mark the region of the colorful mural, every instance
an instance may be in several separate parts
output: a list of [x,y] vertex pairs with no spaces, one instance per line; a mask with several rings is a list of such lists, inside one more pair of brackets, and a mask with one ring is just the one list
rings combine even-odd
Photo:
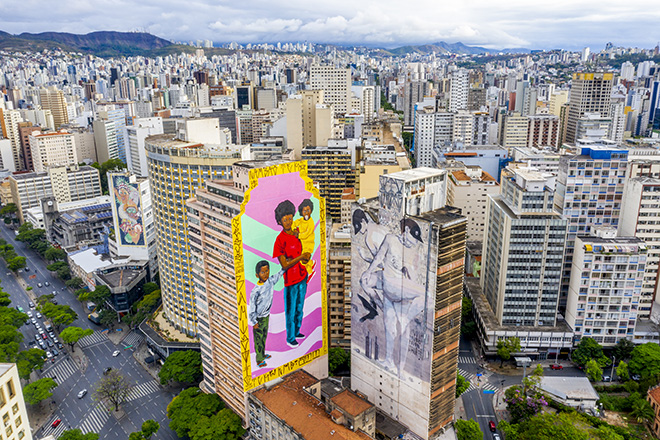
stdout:
[[124,246],[145,246],[145,238],[142,217],[142,210],[140,204],[140,191],[137,183],[131,183],[127,175],[109,174],[111,185],[110,191],[115,204],[117,215],[115,219],[115,235],[120,244]]

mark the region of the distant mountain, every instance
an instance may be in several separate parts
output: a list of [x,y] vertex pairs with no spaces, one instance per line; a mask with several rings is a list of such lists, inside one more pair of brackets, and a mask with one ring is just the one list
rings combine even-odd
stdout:
[[476,46],[469,46],[460,42],[454,43],[447,43],[443,41],[437,43],[413,46],[403,46],[398,48],[386,50],[393,55],[401,56],[414,53],[421,54],[439,53],[440,54],[465,54],[469,55],[507,53],[529,53],[530,49],[509,49],[497,50]]
[[13,35],[0,31],[0,49],[13,50],[25,50],[40,51],[46,49],[61,48],[62,50],[89,53],[106,57],[116,56],[147,55],[151,51],[160,49],[172,45],[172,42],[147,33],[134,33],[105,31],[95,32],[84,35],[54,32],[47,32],[35,34],[25,33],[18,35]]

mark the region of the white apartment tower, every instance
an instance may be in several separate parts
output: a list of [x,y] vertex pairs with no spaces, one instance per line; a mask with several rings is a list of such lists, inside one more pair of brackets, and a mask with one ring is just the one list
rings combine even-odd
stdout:
[[349,107],[351,98],[351,72],[350,67],[344,68],[337,68],[330,66],[314,64],[310,69],[310,82],[311,90],[324,90],[323,98],[325,103],[333,105],[335,114],[345,114],[349,111]]
[[141,118],[136,120],[133,126],[127,126],[128,139],[127,164],[128,170],[140,177],[148,177],[148,166],[145,145],[145,137],[164,133],[163,127],[162,118],[158,117],[152,117],[150,118]]
[[460,69],[451,73],[451,78],[449,108],[450,113],[460,110],[466,110],[468,107],[469,79],[469,74],[467,70]]
[[461,214],[467,218],[467,226],[466,237],[467,241],[483,241],[485,228],[488,202],[489,196],[495,196],[500,194],[500,186],[494,178],[477,166],[466,166],[461,170],[448,171],[447,204],[461,209]]
[[63,130],[63,131],[51,133],[41,133],[41,131],[35,131],[29,138],[30,147],[35,171],[40,172],[46,171],[49,166],[65,166],[79,163],[77,150],[73,134]]

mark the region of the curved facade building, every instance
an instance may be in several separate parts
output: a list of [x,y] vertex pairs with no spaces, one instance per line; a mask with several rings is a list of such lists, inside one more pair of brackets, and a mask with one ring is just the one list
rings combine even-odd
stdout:
[[164,313],[166,318],[180,330],[190,336],[198,336],[196,305],[190,254],[186,200],[194,195],[195,189],[203,185],[205,179],[227,179],[231,177],[232,164],[241,159],[241,152],[246,146],[218,146],[180,140],[169,134],[146,137],[145,144],[152,197],[154,218],[156,227],[157,247]]

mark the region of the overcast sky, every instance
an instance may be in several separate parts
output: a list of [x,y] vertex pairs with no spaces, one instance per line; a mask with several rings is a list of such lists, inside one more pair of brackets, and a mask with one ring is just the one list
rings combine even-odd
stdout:
[[654,47],[660,39],[660,3],[656,0],[553,0],[547,1],[527,0],[287,0],[81,0],[0,0],[0,29],[10,33],[56,31],[82,34],[100,30],[128,31],[143,30],[169,40],[183,41],[207,39],[217,42],[246,42],[307,41],[322,43],[361,44],[391,48],[408,44],[432,43],[437,41],[456,42],[493,48],[524,47],[534,49],[580,49],[586,45],[597,51],[609,41],[618,46]]

